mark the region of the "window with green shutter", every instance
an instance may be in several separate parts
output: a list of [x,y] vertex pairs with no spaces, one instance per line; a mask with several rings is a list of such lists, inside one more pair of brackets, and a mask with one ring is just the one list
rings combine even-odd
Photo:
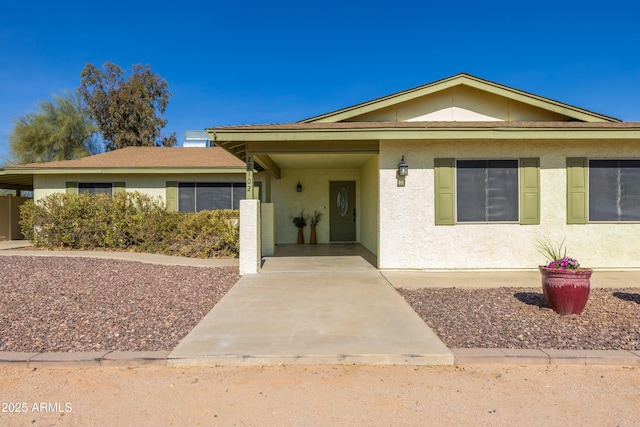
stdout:
[[435,159],[434,166],[435,206],[435,225],[452,225],[465,222],[518,222],[523,225],[540,224],[540,169],[539,158],[522,158],[518,160],[471,160]]
[[77,194],[78,192],[78,183],[76,182],[66,182],[65,184],[66,190],[66,194]]
[[168,211],[173,212],[178,211],[178,185],[177,181],[166,181],[166,203]]
[[525,225],[536,225],[540,224],[540,167],[538,158],[520,158],[520,224]]
[[435,225],[455,225],[455,159],[449,158],[443,158],[441,159],[435,159],[434,170],[435,198]]
[[125,193],[126,191],[126,183],[124,182],[114,182],[113,185],[113,194]]
[[567,224],[587,224],[587,158],[567,158],[566,162],[567,166],[566,170],[567,176]]

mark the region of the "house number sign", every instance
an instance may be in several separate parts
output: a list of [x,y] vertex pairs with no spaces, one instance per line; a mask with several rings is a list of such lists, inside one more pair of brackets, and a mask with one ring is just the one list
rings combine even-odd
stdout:
[[247,155],[246,160],[246,190],[247,194],[253,194],[253,171],[254,167],[253,163],[253,159],[252,155]]

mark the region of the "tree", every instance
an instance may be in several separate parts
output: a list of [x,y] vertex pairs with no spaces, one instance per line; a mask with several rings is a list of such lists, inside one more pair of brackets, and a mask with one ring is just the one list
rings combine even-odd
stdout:
[[160,75],[153,73],[148,65],[137,64],[132,66],[132,73],[127,79],[123,70],[111,62],[103,64],[103,70],[97,69],[92,63],[87,63],[81,74],[81,85],[79,89],[87,111],[95,121],[102,134],[106,150],[109,151],[128,146],[172,146],[177,142],[175,133],[162,138],[161,130],[168,122],[163,117],[170,95],[168,84]]
[[83,111],[79,96],[75,93],[68,92],[61,95],[53,95],[53,102],[44,101],[39,104],[39,111],[25,114],[22,118],[14,119],[14,129],[10,137],[10,149],[13,162],[18,163],[45,162],[78,158],[99,152],[100,150],[95,138],[97,130],[89,116]]

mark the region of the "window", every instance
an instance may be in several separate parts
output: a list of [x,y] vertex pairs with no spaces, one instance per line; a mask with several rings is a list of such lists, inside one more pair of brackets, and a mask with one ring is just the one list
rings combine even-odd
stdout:
[[589,221],[640,221],[640,160],[590,160],[588,172],[588,197]]
[[519,217],[518,204],[519,187],[518,182],[518,160],[458,160],[456,166],[457,222],[487,222],[498,221],[503,222],[518,221]]
[[182,212],[195,212],[204,210],[227,209],[239,209],[239,201],[245,198],[246,192],[246,183],[212,183],[190,182],[183,183],[178,183],[178,210]]
[[95,195],[96,194],[105,194],[112,195],[113,191],[113,183],[78,183],[77,190],[78,190],[78,194],[87,193]]
[[457,160],[450,158],[435,158],[434,163],[434,189],[435,225],[453,225],[466,222],[518,222],[522,225],[531,225],[540,224],[540,167],[539,158],[524,158],[508,160]]

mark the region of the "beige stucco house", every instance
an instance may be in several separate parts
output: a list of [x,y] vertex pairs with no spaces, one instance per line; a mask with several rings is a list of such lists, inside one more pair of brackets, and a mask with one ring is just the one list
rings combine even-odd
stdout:
[[[207,128],[211,141],[249,164],[247,178],[250,184],[253,170],[264,170],[265,190],[262,201],[270,204],[274,219],[260,225],[262,237],[277,244],[295,243],[296,234],[290,218],[302,209],[324,213],[318,232],[319,243],[350,241],[359,243],[376,255],[379,269],[459,270],[532,269],[544,261],[535,249],[536,240],[546,236],[555,239],[566,238],[572,255],[586,266],[604,269],[639,269],[640,263],[640,220],[640,123],[626,122],[465,74],[459,75],[295,123]],[[408,165],[408,176],[400,176],[398,165],[403,161]]]
[[[324,214],[317,229],[318,243],[357,242],[375,255],[379,269],[472,270],[533,269],[544,261],[534,247],[539,237],[565,238],[573,256],[585,266],[602,269],[640,269],[640,202],[640,123],[626,122],[462,73],[442,80],[295,123],[207,128],[213,148],[131,148],[58,164],[23,165],[0,171],[0,183],[31,174],[36,199],[57,191],[121,191],[139,190],[163,199],[173,209],[217,208],[220,196],[225,206],[237,207],[241,198],[260,200],[242,202],[250,210],[241,232],[245,239],[240,254],[252,257],[257,272],[261,255],[272,253],[274,245],[295,244],[297,233],[291,218],[302,210]],[[408,175],[400,175],[399,163],[408,165]]]
[[193,211],[207,209],[237,209],[241,198],[246,197],[245,182],[245,166],[242,161],[218,147],[194,148],[129,147],[79,159],[9,166],[0,171],[0,187],[31,191],[36,201],[56,192],[76,193],[81,192],[113,194],[122,191],[137,191],[166,202],[171,210]]

